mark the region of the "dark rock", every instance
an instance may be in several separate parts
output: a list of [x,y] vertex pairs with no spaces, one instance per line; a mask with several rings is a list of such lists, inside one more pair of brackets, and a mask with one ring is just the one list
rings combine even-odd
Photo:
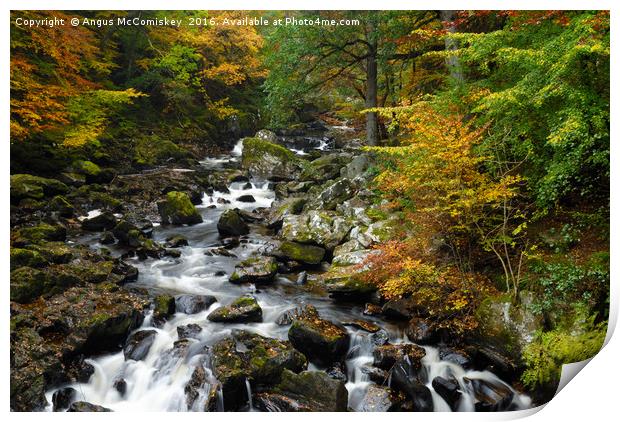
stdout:
[[454,379],[448,379],[441,377],[437,377],[432,380],[432,386],[435,391],[443,398],[453,411],[457,410],[459,405],[461,396],[462,394],[459,390],[459,386],[458,382]]
[[378,412],[399,411],[401,406],[406,399],[402,393],[395,391],[388,387],[384,386],[373,385],[371,384],[368,388],[366,393],[361,403],[359,410],[365,412]]
[[221,198],[221,197],[217,199],[217,203],[220,204],[230,204],[230,201],[224,198]]
[[137,361],[144,359],[147,355],[156,337],[157,333],[155,330],[141,330],[133,333],[128,337],[123,352],[126,361],[131,359]]
[[186,325],[182,325],[177,327],[177,331],[179,339],[192,338],[197,338],[202,330],[200,326],[196,324],[190,324]]
[[395,364],[407,358],[413,368],[418,370],[421,366],[421,360],[425,355],[426,353],[424,349],[413,344],[399,344],[395,345],[388,344],[376,347],[373,351],[373,365],[386,370],[390,370]]
[[432,394],[429,388],[427,387],[412,374],[412,365],[401,359],[392,369],[391,374],[392,374],[391,383],[392,387],[405,393],[413,403],[413,411],[427,412],[433,410],[433,405]]
[[168,237],[166,240],[166,247],[171,248],[178,248],[189,245],[188,240],[184,237],[180,235],[174,235],[176,236]]
[[235,210],[230,209],[223,212],[218,221],[217,226],[218,231],[220,236],[224,237],[235,236],[239,236],[244,235],[249,233],[249,228],[246,222],[240,217],[239,213]]
[[416,301],[411,298],[402,298],[400,299],[394,299],[389,301],[384,304],[382,308],[382,312],[386,317],[401,320],[408,320],[417,315],[420,308]]
[[243,195],[236,198],[237,201],[247,203],[252,203],[256,202],[256,199],[251,195]]
[[471,366],[471,360],[469,356],[465,351],[448,348],[443,347],[439,349],[439,356],[441,360],[443,360],[454,363],[468,370]]
[[339,362],[328,368],[325,372],[327,373],[330,378],[341,381],[345,383],[349,380],[346,373],[346,369],[344,364],[340,362]]
[[96,216],[91,218],[87,218],[82,221],[81,226],[83,230],[99,232],[99,231],[110,230],[114,228],[117,224],[117,220],[115,216],[110,212],[106,211]]
[[99,241],[101,244],[106,245],[112,244],[115,242],[115,238],[111,232],[109,231],[105,231],[100,238]]
[[512,402],[514,395],[513,391],[504,384],[496,383],[492,383],[488,381],[480,379],[475,379],[463,378],[464,381],[467,387],[473,391],[475,398],[475,407],[476,411],[506,411]]
[[[197,365],[193,372],[189,382],[185,385],[185,392],[188,409],[199,411],[217,411],[217,383],[210,380],[205,369],[203,362]],[[194,405],[201,394],[207,395],[203,409],[194,409]]]
[[163,253],[163,256],[174,258],[180,258],[182,254],[181,251],[174,249],[165,249]]
[[113,386],[114,389],[117,390],[121,397],[125,396],[127,389],[127,385],[126,381],[122,378],[119,378],[114,381]]
[[273,257],[262,257],[251,257],[243,261],[235,266],[235,270],[229,280],[232,283],[238,284],[245,283],[266,283],[273,280],[277,272],[277,265]]
[[71,404],[71,405],[67,411],[70,412],[111,412],[112,410],[101,406],[82,401],[78,401]]
[[245,183],[242,187],[243,190],[248,190],[253,188],[251,187],[253,187],[251,183],[247,182],[248,183]]
[[417,344],[432,344],[438,340],[438,336],[436,331],[434,327],[426,320],[421,318],[413,317],[410,321],[408,326],[406,330],[406,334],[409,340]]
[[207,319],[213,322],[225,322],[229,323],[240,322],[262,322],[262,310],[254,297],[248,296],[244,296],[237,299],[227,306],[223,306],[216,309],[208,315]]
[[370,380],[375,383],[381,385],[386,384],[389,378],[389,373],[382,369],[373,366],[369,364],[365,364],[360,367],[361,372],[366,375],[367,375]]
[[76,394],[76,389],[69,387],[65,387],[67,388],[62,388],[54,392],[52,396],[53,411],[55,412],[63,410],[69,408]]
[[342,361],[347,351],[349,344],[349,335],[345,329],[329,321],[320,318],[315,308],[311,306],[307,306],[299,317],[295,319],[292,323],[288,333],[288,337],[294,347],[306,355],[309,360],[322,364],[327,365],[333,362],[337,362]]
[[196,295],[186,294],[186,295],[175,296],[175,312],[181,312],[187,314],[193,314],[207,310],[211,305],[217,301],[214,296],[206,295]]
[[69,218],[73,216],[75,211],[74,207],[68,201],[64,196],[59,196],[53,197],[48,205],[48,209],[54,212],[58,213],[58,215],[65,218]]
[[386,330],[382,329],[372,334],[371,333],[370,338],[373,344],[377,346],[381,346],[386,345],[389,341],[389,334]]

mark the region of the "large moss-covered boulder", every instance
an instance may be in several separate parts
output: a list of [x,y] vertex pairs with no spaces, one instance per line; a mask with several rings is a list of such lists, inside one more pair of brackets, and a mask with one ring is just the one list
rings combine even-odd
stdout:
[[36,298],[44,293],[49,287],[51,283],[50,277],[46,272],[36,269],[28,267],[21,267],[11,272],[10,277],[10,300],[21,303],[27,303],[32,301]]
[[49,197],[60,194],[64,194],[68,191],[68,187],[63,183],[57,180],[40,177],[27,174],[15,174],[10,176],[10,192],[11,202],[16,204],[21,200],[26,198],[35,199],[42,199],[45,197]]
[[275,252],[279,256],[281,256],[287,259],[296,261],[307,264],[314,265],[319,264],[323,259],[326,253],[324,248],[317,246],[288,241],[283,241]]
[[73,287],[44,301],[37,301],[24,305],[15,303],[11,303],[11,383],[11,408],[16,411],[28,411],[40,409],[46,405],[45,392],[51,388],[76,380],[80,375],[75,371],[82,355],[90,355],[119,350],[119,345],[123,343],[130,331],[136,328],[141,324],[143,317],[142,311],[147,306],[147,302],[128,292],[117,289],[110,289],[106,283],[96,285],[90,284],[80,287]]
[[303,353],[310,360],[322,365],[329,365],[330,363],[342,361],[348,349],[349,343],[349,335],[343,327],[321,318],[315,308],[311,306],[307,306],[301,314],[292,323],[287,336],[295,348]]
[[157,203],[159,213],[163,224],[174,224],[178,225],[183,224],[197,224],[203,221],[202,216],[200,215],[187,194],[183,192],[173,191],[167,193],[165,199]]
[[321,278],[327,290],[331,297],[337,300],[356,301],[367,302],[377,290],[376,286],[363,278],[363,271],[356,267],[352,266],[341,267],[332,265],[328,272],[324,273]]
[[86,160],[79,160],[72,163],[72,171],[67,174],[76,174],[84,176],[86,183],[108,183],[113,180],[115,173],[112,169],[103,169],[93,162]]
[[222,386],[225,410],[237,410],[247,404],[247,395],[246,380],[250,382],[253,388],[259,388],[276,384],[280,382],[283,371],[288,370],[294,373],[307,369],[307,362],[304,356],[293,348],[289,342],[272,339],[244,331],[233,331],[233,338],[228,337],[217,342],[211,349],[211,356],[213,373]]
[[278,269],[275,259],[272,257],[254,256],[256,257],[251,257],[237,264],[233,273],[229,279],[231,283],[239,284],[244,283],[265,283],[273,281]]
[[11,270],[21,267],[25,266],[34,268],[44,266],[47,262],[45,258],[38,252],[34,250],[18,248],[11,248],[10,253],[10,264]]
[[297,374],[286,369],[282,374],[282,381],[271,391],[257,393],[254,402],[259,409],[266,411],[304,411],[327,412],[343,412],[347,410],[348,398],[348,392],[343,381],[330,378],[324,371],[305,371]]
[[283,180],[294,180],[302,168],[301,162],[293,152],[279,145],[257,138],[245,138],[243,141],[242,168],[248,171],[252,177],[263,179],[282,181]]
[[232,237],[241,236],[249,233],[249,228],[246,222],[242,218],[237,210],[232,209],[228,209],[222,213],[218,221],[217,226],[218,231],[221,237],[225,237],[234,236]]
[[522,350],[535,339],[535,333],[544,327],[544,317],[534,309],[534,298],[532,293],[527,291],[520,291],[518,302],[508,295],[503,295],[496,297],[490,297],[484,300],[478,308],[476,314],[478,325],[475,335],[470,338],[470,342],[499,354],[518,365],[520,363]]
[[304,244],[311,244],[321,246],[328,250],[332,250],[343,241],[353,226],[352,222],[331,211],[311,211],[298,215],[288,215],[284,217],[280,236],[285,240],[291,241]]
[[255,298],[251,296],[242,296],[231,303],[230,305],[221,307],[216,309],[208,315],[207,319],[213,322],[238,323],[239,322],[262,322],[262,310]]
[[305,197],[294,197],[279,201],[273,203],[267,221],[267,226],[273,229],[277,229],[281,228],[283,220],[286,215],[297,215],[301,213],[307,200]]

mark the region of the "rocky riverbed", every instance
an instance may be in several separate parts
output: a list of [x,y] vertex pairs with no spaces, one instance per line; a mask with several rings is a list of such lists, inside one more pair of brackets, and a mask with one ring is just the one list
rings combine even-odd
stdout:
[[[471,343],[456,342],[429,324],[411,299],[386,301],[357,275],[376,244],[388,240],[400,217],[384,213],[368,184],[374,176],[374,158],[351,143],[344,149],[335,131],[315,122],[303,128],[277,133],[262,131],[238,142],[229,154],[205,158],[200,164],[183,168],[172,166],[120,176],[111,171],[84,166],[73,168],[52,180],[29,175],[11,175],[11,406],[12,410],[95,411],[151,410],[174,411],[222,411],[245,410],[282,411],[497,411],[529,408],[533,403],[512,384],[520,370],[500,332]],[[511,310],[490,304],[487,311],[491,321]],[[516,320],[529,333],[541,322],[524,317]]]

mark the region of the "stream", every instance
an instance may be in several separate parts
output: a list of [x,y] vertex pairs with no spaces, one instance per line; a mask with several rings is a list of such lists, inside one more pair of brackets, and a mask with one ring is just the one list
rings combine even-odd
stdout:
[[[153,231],[153,239],[160,242],[173,235],[181,235],[187,238],[190,246],[180,247],[181,256],[177,258],[151,259],[140,261],[135,257],[127,261],[139,269],[139,278],[133,285],[147,289],[153,293],[212,295],[218,299],[207,310],[191,315],[178,312],[162,325],[154,327],[150,312],[139,330],[149,329],[157,332],[154,342],[143,360],[126,360],[122,351],[86,360],[95,368],[88,382],[69,385],[77,391],[77,399],[100,405],[115,411],[196,411],[204,408],[205,397],[199,397],[189,409],[187,405],[185,388],[200,360],[200,354],[189,352],[186,358],[173,353],[174,343],[178,340],[177,327],[189,324],[198,324],[202,329],[190,347],[203,348],[231,335],[232,330],[242,329],[268,337],[286,340],[289,327],[278,325],[275,320],[286,310],[308,304],[314,305],[324,319],[339,321],[363,318],[380,325],[388,334],[391,344],[410,343],[400,325],[375,317],[362,315],[363,306],[335,302],[326,295],[296,282],[297,274],[278,275],[274,283],[257,288],[251,284],[236,285],[228,281],[236,263],[248,257],[266,245],[272,239],[267,230],[259,226],[251,226],[250,234],[242,238],[239,245],[229,250],[231,256],[209,256],[204,253],[222,246],[216,225],[221,212],[229,208],[237,208],[249,211],[262,207],[269,207],[276,197],[270,183],[253,180],[249,189],[245,181],[230,184],[230,193],[216,192],[211,196],[205,194],[201,204],[196,206],[203,218],[203,223],[191,226],[156,226]],[[440,359],[439,348],[424,346],[426,354],[422,361],[425,384],[432,392],[434,411],[451,411],[450,406],[434,391],[431,381],[437,376],[454,377],[458,382],[462,397],[457,411],[474,411],[475,399],[470,380],[478,379],[512,388],[491,372],[467,370],[456,363]],[[363,400],[368,387],[373,383],[360,367],[373,362],[373,344],[369,332],[347,326],[351,338],[345,362],[349,408],[356,411],[363,410]],[[263,323],[218,323],[207,321],[207,314],[245,294],[254,295],[263,311]],[[236,164],[241,154],[242,146],[240,141],[229,155],[204,159],[200,164],[212,170]],[[527,396],[515,392],[511,409],[523,409],[532,406]],[[113,385],[120,377],[126,381],[126,393],[122,396]],[[249,194],[257,200],[253,203],[240,202],[234,199]],[[329,148],[325,141],[320,140],[311,148],[318,149]],[[95,239],[81,239],[95,248],[102,247]],[[221,390],[216,410],[225,411]],[[303,147],[286,146],[300,155],[306,153]],[[253,410],[250,386],[247,382],[249,401],[246,410]],[[49,390],[46,395],[50,404],[55,390]],[[308,370],[319,370],[323,369],[310,364]],[[218,383],[211,373],[209,382]],[[309,281],[317,275],[309,272]],[[51,403],[46,410],[52,411]]]

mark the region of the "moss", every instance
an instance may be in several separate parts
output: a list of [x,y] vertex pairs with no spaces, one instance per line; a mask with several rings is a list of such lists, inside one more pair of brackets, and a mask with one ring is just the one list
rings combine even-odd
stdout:
[[374,207],[370,207],[365,210],[365,213],[373,222],[385,220],[388,218],[388,213],[384,211]]
[[195,224],[203,222],[202,218],[186,193],[176,191],[172,191],[167,193],[165,201],[158,203],[158,207],[162,222],[174,224]]
[[233,307],[238,308],[257,305],[256,299],[252,297],[245,296],[237,299],[231,303],[230,307]]
[[64,242],[48,242],[38,245],[32,245],[27,248],[37,252],[45,259],[51,263],[60,264],[64,263],[68,263],[74,256],[74,252],[71,247],[67,246]]
[[280,250],[285,256],[293,260],[303,262],[309,264],[319,264],[325,255],[325,249],[317,246],[307,245],[289,241],[281,242]]
[[189,157],[191,154],[186,150],[180,147],[173,142],[161,138],[157,136],[151,136],[138,139],[135,147],[134,164],[145,166],[151,166],[163,161],[171,158],[176,160],[180,160]]
[[90,161],[84,160],[80,160],[73,163],[72,166],[76,173],[81,174],[88,176],[98,176],[101,172],[101,168],[96,164]]
[[65,217],[71,217],[74,212],[74,208],[64,196],[59,195],[52,198],[49,204],[49,209],[53,210],[58,212],[60,216]]
[[17,235],[18,241],[21,243],[39,243],[43,241],[64,241],[66,237],[66,229],[61,226],[55,226],[45,223],[41,223],[33,227],[25,227],[18,230]]
[[243,155],[244,159],[254,159],[263,155],[268,154],[285,161],[299,161],[293,152],[282,146],[257,138],[245,138],[243,142],[244,151]]
[[11,248],[10,253],[10,264],[11,270],[21,267],[25,266],[30,267],[39,267],[44,266],[47,262],[39,252],[27,249],[15,248]]
[[11,272],[10,291],[10,300],[21,303],[27,303],[33,300],[37,297],[43,294],[49,284],[49,278],[45,272],[28,267],[21,267]]
[[154,317],[158,319],[164,319],[174,314],[175,310],[175,300],[173,296],[167,294],[163,294],[155,297],[154,302]]
[[22,199],[26,198],[37,199],[41,199],[46,196],[51,196],[59,194],[63,194],[68,191],[68,187],[63,183],[57,180],[40,177],[27,174],[15,174],[10,176],[10,194],[12,202],[17,203]]

